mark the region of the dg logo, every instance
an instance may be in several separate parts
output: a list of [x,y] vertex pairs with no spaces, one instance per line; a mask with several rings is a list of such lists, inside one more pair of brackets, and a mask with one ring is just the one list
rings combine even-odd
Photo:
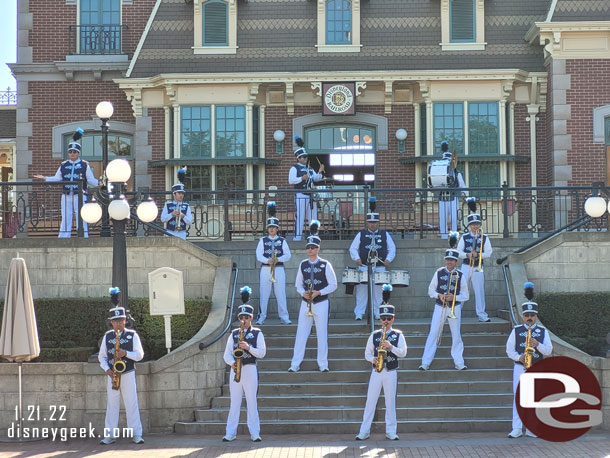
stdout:
[[524,425],[540,438],[554,442],[566,442],[582,436],[592,427],[602,423],[602,398],[600,385],[594,374],[583,364],[572,358],[559,356],[542,359],[521,375],[515,398],[517,410]]

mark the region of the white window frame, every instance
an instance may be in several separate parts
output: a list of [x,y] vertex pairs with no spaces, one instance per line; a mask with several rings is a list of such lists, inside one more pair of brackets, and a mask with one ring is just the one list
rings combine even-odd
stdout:
[[484,0],[475,0],[475,41],[466,43],[462,42],[451,42],[450,27],[450,0],[441,0],[441,43],[439,43],[443,51],[481,50],[484,50],[487,44],[485,41],[485,25]]
[[195,54],[236,54],[238,46],[237,45],[237,0],[221,0],[228,4],[228,46],[203,46],[203,4],[210,0],[194,0],[194,45],[192,48]]
[[319,53],[325,52],[332,53],[354,53],[359,52],[362,46],[360,42],[360,0],[351,0],[352,6],[352,44],[346,44],[332,45],[326,44],[326,6],[327,0],[317,0],[317,42],[316,47]]

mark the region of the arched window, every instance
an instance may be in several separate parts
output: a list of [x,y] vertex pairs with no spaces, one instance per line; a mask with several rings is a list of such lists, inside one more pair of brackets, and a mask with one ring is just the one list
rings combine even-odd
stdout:
[[203,35],[202,42],[203,46],[228,46],[228,7],[226,2],[221,0],[211,0],[203,4],[203,12],[202,16],[203,26]]

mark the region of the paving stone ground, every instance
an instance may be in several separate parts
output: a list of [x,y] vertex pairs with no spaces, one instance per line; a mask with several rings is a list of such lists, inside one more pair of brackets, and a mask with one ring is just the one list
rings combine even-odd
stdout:
[[475,433],[467,434],[447,433],[403,434],[398,441],[388,441],[381,435],[374,435],[367,441],[355,441],[352,435],[333,436],[329,435],[308,436],[302,435],[263,436],[263,442],[253,444],[246,436],[230,443],[223,443],[218,436],[186,436],[171,434],[147,434],[145,444],[136,445],[125,439],[109,446],[103,446],[93,439],[79,439],[63,442],[50,440],[20,443],[0,443],[0,457],[51,457],[55,458],[106,457],[135,457],[158,458],[174,457],[225,458],[338,458],[359,457],[376,458],[385,457],[408,458],[499,458],[510,457],[523,458],[527,457],[574,458],[610,458],[610,434],[590,432],[576,440],[566,443],[551,443],[540,439],[528,438],[510,439],[500,433]]

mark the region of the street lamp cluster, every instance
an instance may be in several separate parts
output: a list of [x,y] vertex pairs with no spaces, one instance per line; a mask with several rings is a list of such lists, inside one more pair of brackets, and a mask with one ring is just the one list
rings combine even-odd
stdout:
[[607,190],[605,184],[602,182],[597,182],[592,184],[592,195],[587,198],[584,205],[584,209],[587,215],[593,218],[602,217],[606,212],[610,213],[610,204],[603,195],[607,195]]
[[[103,205],[102,207],[93,196],[81,209],[81,215],[84,221],[93,225],[102,219],[102,225],[101,236],[110,236],[108,215],[113,222],[113,262],[112,285],[120,288],[120,300],[122,306],[127,307],[128,288],[127,283],[127,263],[126,259],[125,222],[130,217],[131,211],[130,203],[123,194],[123,188],[130,178],[132,173],[130,163],[124,159],[118,159],[108,162],[108,122],[113,113],[113,107],[110,102],[104,101],[97,104],[96,113],[102,122],[102,132],[103,170],[102,186],[97,193],[97,198]],[[146,197],[137,207],[136,213],[141,222],[148,223],[154,221],[158,213],[158,209],[155,203],[150,197]],[[135,196],[134,203],[139,199],[139,195]]]

